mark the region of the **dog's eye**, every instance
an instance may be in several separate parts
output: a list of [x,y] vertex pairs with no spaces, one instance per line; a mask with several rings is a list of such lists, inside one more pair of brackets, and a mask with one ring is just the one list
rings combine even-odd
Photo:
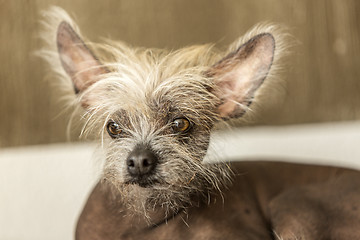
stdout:
[[185,118],[178,118],[174,120],[173,121],[172,127],[175,132],[184,133],[188,131],[191,127],[191,124],[189,120]]
[[121,130],[120,125],[113,121],[109,121],[107,125],[107,131],[109,135],[113,138],[117,138],[122,132],[122,128]]

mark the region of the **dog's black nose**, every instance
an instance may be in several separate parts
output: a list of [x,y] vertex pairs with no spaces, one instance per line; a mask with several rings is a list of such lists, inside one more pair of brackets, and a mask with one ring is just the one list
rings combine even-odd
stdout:
[[155,154],[150,150],[148,148],[142,147],[137,147],[130,153],[126,161],[127,165],[128,172],[134,177],[139,177],[150,173],[155,167],[157,163],[157,158]]

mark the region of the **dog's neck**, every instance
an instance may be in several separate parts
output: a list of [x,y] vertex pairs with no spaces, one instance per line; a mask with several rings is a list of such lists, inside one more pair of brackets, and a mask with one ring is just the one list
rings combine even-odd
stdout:
[[[173,209],[167,207],[157,206],[144,212],[138,212],[131,209],[127,208],[123,200],[117,191],[111,184],[105,181],[101,181],[101,197],[105,203],[105,208],[112,214],[116,215],[115,219],[124,219],[125,216],[127,220],[129,219],[136,224],[132,226],[132,230],[139,231],[144,231],[152,229],[158,227],[171,221],[179,215],[186,214],[186,208]],[[189,202],[189,206],[199,206],[205,203],[204,198],[194,195],[190,204]]]
[[142,226],[147,226],[147,228],[152,229],[150,228],[155,228],[167,223],[172,220],[180,214],[186,211],[185,209],[170,210],[166,210],[163,208],[158,207],[157,209],[152,210],[148,212],[148,216],[144,217],[139,217],[140,221],[142,221]]

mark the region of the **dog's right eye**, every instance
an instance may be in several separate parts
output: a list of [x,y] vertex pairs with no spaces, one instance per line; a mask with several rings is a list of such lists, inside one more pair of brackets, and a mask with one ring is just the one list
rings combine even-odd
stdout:
[[178,118],[174,120],[173,119],[172,127],[175,132],[180,133],[185,133],[191,128],[191,124],[189,120],[185,118]]
[[122,128],[121,130],[120,125],[113,121],[109,121],[107,125],[107,131],[109,135],[113,138],[117,138],[122,132]]

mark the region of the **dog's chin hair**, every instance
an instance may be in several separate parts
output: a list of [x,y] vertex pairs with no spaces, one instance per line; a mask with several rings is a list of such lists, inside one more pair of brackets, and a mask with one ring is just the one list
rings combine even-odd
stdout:
[[156,183],[147,187],[142,187],[136,184],[124,183],[116,173],[110,169],[104,171],[103,182],[111,186],[112,192],[115,199],[123,204],[127,210],[127,214],[131,215],[142,216],[151,224],[150,213],[157,210],[162,209],[166,216],[170,215],[182,210],[185,210],[189,207],[205,203],[210,204],[212,197],[216,195],[222,197],[222,190],[226,189],[231,183],[232,173],[227,164],[223,163],[216,164],[202,163],[198,163],[177,173],[171,171],[171,176],[172,182],[161,181],[160,183]]

